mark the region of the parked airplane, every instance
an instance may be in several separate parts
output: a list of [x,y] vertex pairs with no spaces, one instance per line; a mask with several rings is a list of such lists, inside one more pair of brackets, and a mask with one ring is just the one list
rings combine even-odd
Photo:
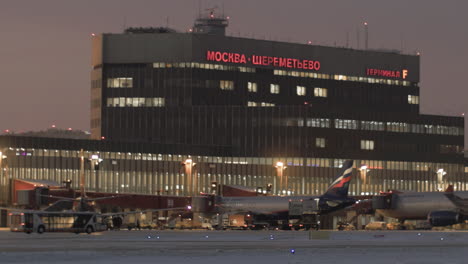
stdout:
[[324,194],[320,196],[266,196],[244,197],[218,197],[216,204],[220,213],[229,214],[248,214],[259,218],[271,220],[287,219],[290,201],[311,200],[317,201],[317,215],[327,214],[349,206],[355,203],[355,199],[348,196],[349,185],[352,177],[353,161],[345,161],[339,175]]
[[405,220],[409,220],[428,219],[432,226],[445,226],[463,222],[468,219],[468,191],[453,191],[453,187],[449,186],[444,192],[391,192],[381,195],[372,197],[372,205],[376,212],[386,217],[397,218],[401,223]]

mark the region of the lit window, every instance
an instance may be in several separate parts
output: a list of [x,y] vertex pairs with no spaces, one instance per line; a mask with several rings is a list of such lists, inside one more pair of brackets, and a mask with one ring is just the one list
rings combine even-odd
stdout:
[[256,107],[257,106],[257,102],[248,101],[247,104],[248,107]]
[[317,97],[327,97],[327,89],[325,88],[314,88],[314,96]]
[[385,126],[383,122],[375,121],[361,121],[361,129],[364,130],[370,130],[383,131],[385,130]]
[[361,149],[364,150],[374,150],[374,141],[372,140],[361,140]]
[[419,104],[419,96],[413,95],[408,95],[408,104]]
[[305,96],[306,94],[306,87],[302,86],[297,86],[296,88],[296,92],[298,96]]
[[329,128],[330,126],[330,119],[322,118],[310,118],[306,120],[306,126],[308,127],[312,127]]
[[263,107],[272,107],[276,105],[272,103],[262,102],[259,104]]
[[223,90],[233,90],[234,88],[234,82],[232,81],[224,80],[220,80],[220,88]]
[[132,88],[133,86],[133,78],[129,77],[121,77],[119,78],[108,78],[107,81],[107,87],[110,88]]
[[340,129],[357,129],[358,120],[351,120],[335,119],[335,128]]
[[280,88],[279,84],[270,84],[270,93],[273,94],[279,94],[280,92]]
[[326,146],[326,142],[325,138],[316,138],[316,147],[319,148],[325,148]]
[[257,83],[252,82],[248,82],[247,84],[248,92],[256,93],[258,91],[257,88]]
[[107,101],[107,106],[110,107],[161,107],[165,105],[165,98],[161,98],[157,97],[155,98],[133,97],[128,98],[122,97],[118,98],[108,98]]

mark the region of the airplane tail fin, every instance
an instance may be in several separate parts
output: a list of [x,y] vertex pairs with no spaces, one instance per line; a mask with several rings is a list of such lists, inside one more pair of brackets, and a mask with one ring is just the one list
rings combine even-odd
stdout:
[[448,185],[447,189],[443,192],[454,192],[454,186],[452,185]]
[[351,178],[352,178],[353,160],[348,160],[343,163],[343,165],[339,175],[338,176],[325,193],[324,196],[340,197],[343,198],[347,197],[348,195],[349,186]]

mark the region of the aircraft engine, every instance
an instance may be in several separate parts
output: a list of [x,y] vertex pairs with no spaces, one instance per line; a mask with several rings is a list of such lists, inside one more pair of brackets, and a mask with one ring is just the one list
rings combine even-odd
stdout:
[[428,218],[429,223],[433,226],[445,226],[452,225],[460,222],[460,217],[458,213],[453,211],[435,211],[429,213]]

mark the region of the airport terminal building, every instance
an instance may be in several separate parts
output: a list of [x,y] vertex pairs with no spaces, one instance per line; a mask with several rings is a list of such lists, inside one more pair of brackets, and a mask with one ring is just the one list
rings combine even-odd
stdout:
[[93,37],[91,84],[91,128],[93,140],[55,140],[8,136],[0,138],[0,147],[8,152],[8,177],[55,180],[72,179],[77,185],[79,176],[78,155],[82,147],[90,155],[99,155],[102,160],[97,171],[87,167],[89,189],[104,192],[187,195],[210,191],[211,182],[267,188],[272,183],[271,194],[321,194],[335,176],[343,160],[355,159],[357,180],[351,184],[351,195],[372,194],[389,189],[424,191],[437,189],[450,182],[459,190],[468,190],[463,153],[464,141],[464,121],[462,117],[424,115],[419,112],[420,92],[420,63],[418,55],[407,55],[392,51],[364,50],[233,37],[223,34],[228,21],[218,17],[198,18],[192,33],[179,33],[163,28],[131,28],[120,34],[100,34]]

